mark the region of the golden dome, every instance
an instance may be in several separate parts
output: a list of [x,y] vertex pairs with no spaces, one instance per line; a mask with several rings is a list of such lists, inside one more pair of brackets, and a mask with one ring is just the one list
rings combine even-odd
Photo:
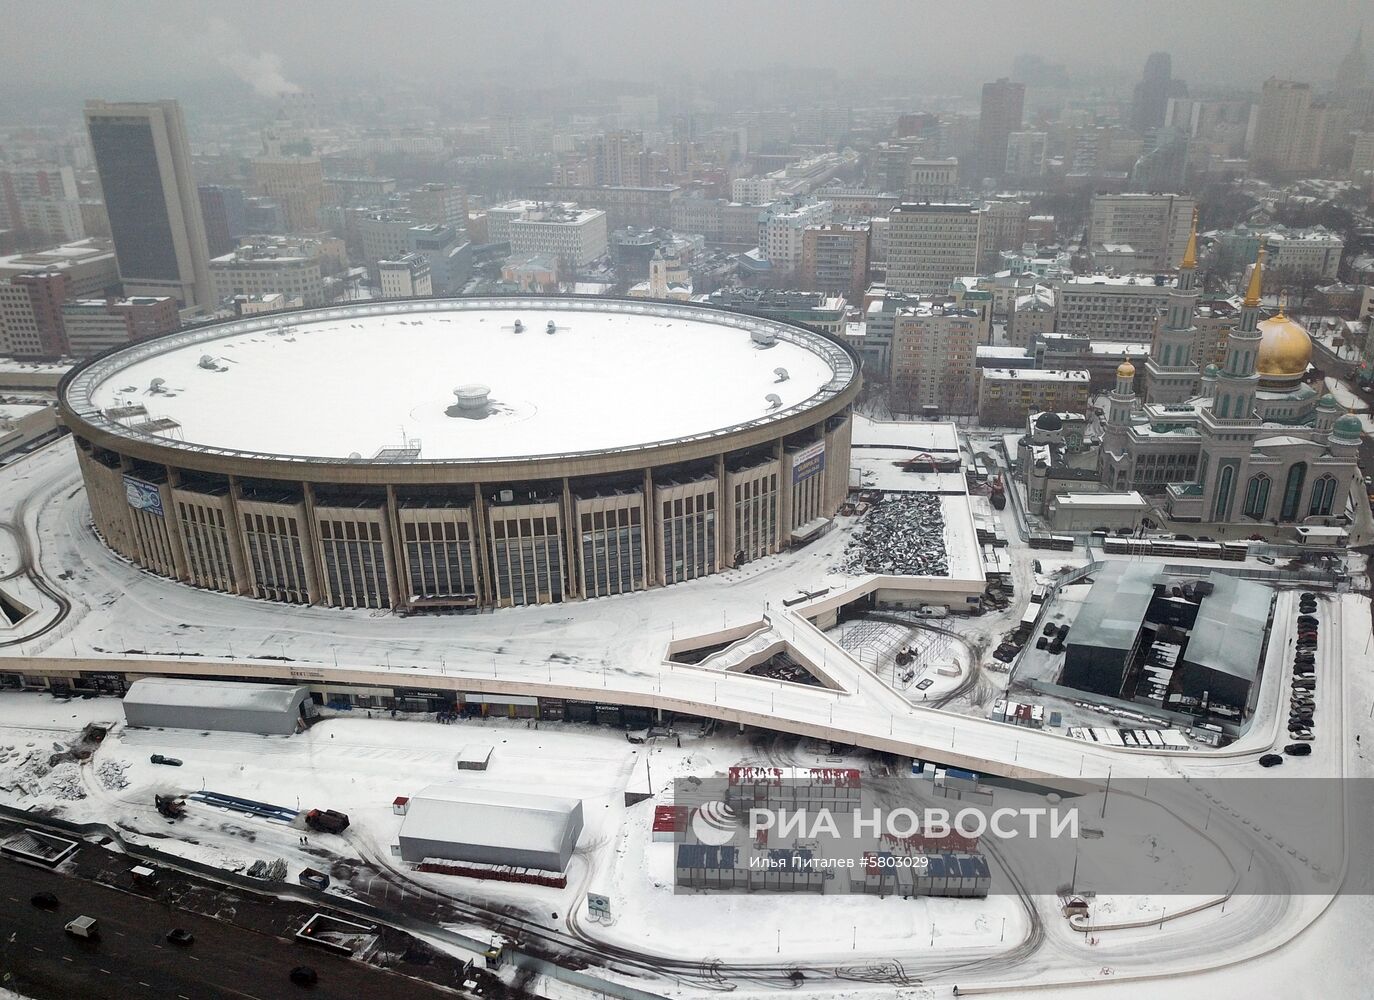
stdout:
[[1257,364],[1259,375],[1267,377],[1294,378],[1305,375],[1312,356],[1313,348],[1310,336],[1302,326],[1289,318],[1281,310],[1276,316],[1257,325],[1261,336]]
[[1117,369],[1117,377],[1129,379],[1134,377],[1135,373],[1135,367],[1127,357]]

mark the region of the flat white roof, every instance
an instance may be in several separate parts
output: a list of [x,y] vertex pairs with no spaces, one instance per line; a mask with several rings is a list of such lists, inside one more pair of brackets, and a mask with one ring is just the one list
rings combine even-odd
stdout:
[[[510,303],[446,301],[325,309],[298,316],[267,316],[132,345],[79,374],[67,398],[83,417],[100,419],[109,408],[141,404],[148,413],[126,422],[173,421],[153,436],[204,448],[287,456],[371,459],[383,449],[419,444],[419,459],[433,461],[528,457],[621,449],[719,433],[739,425],[781,417],[830,386],[830,395],[854,376],[841,349],[812,332],[750,317],[667,304],[608,304],[551,298]],[[453,415],[457,386],[488,386],[490,402],[483,420]],[[777,331],[776,344],[762,349],[751,340],[750,327]]]
[[429,786],[411,796],[401,830],[401,837],[503,848],[515,851],[535,851],[560,852],[582,802],[576,799],[537,795],[462,784],[440,784]]
[[881,421],[856,413],[853,418],[852,447],[872,446],[877,447],[908,448],[915,452],[948,453],[959,453],[958,430],[953,423],[932,421]]
[[1142,495],[1135,491],[1120,493],[1073,493],[1057,494],[1052,498],[1055,504],[1062,507],[1103,508],[1137,508],[1144,509],[1149,506]]
[[1061,370],[1057,369],[1010,369],[986,368],[981,370],[983,378],[988,379],[1008,381],[1087,381],[1090,377],[1088,370],[1078,369]]

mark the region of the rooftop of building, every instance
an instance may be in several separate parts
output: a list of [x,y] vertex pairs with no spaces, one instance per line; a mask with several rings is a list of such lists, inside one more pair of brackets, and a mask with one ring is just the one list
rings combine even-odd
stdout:
[[1089,371],[1080,369],[1070,370],[1048,369],[1009,369],[987,368],[981,370],[982,379],[995,381],[1046,382],[1089,382],[1091,377]]
[[[444,299],[352,305],[245,319],[138,342],[93,362],[71,378],[65,398],[82,418],[117,433],[184,447],[260,455],[366,461],[388,448],[419,441],[421,461],[483,461],[594,453],[705,438],[782,419],[832,397],[858,377],[851,355],[832,341],[799,327],[713,309],[638,300],[525,298],[508,300]],[[123,425],[104,411],[131,405],[170,422],[169,429],[155,433]],[[489,399],[476,410],[464,409],[454,387],[487,389]],[[751,336],[756,331],[775,335],[775,342],[763,348]]]

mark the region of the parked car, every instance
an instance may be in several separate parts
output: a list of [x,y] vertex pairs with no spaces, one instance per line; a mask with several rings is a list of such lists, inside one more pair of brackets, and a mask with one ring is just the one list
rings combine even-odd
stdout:
[[1269,768],[1283,763],[1283,757],[1277,754],[1269,753],[1260,757],[1258,761],[1261,767]]
[[1215,543],[1215,538],[1208,536],[1197,536],[1197,541],[1203,543]]
[[1300,599],[1306,601],[1316,601],[1317,595],[1313,592],[1302,592],[1300,595]]
[[55,894],[45,891],[34,894],[31,898],[31,904],[39,909],[52,910],[57,908],[59,901]]
[[1312,751],[1310,744],[1305,742],[1299,742],[1286,745],[1284,749],[1285,754],[1292,756],[1309,756]]
[[1260,555],[1257,557],[1260,562],[1270,565],[1274,565],[1276,561],[1274,557],[1266,555]]
[[312,967],[306,966],[297,966],[292,969],[289,974],[289,978],[292,983],[302,986],[314,986],[318,981],[318,976],[316,972]]
[[194,935],[188,930],[184,928],[175,928],[167,933],[166,940],[171,943],[183,946],[187,946],[193,943],[194,939]]
[[1295,740],[1303,742],[1312,742],[1314,738],[1310,730],[1302,728],[1290,729],[1290,737]]
[[158,754],[152,754],[149,761],[154,764],[178,767],[183,766],[183,761],[179,759]]
[[1315,615],[1307,614],[1301,614],[1297,619],[1298,626],[1307,626],[1315,628],[1319,627],[1319,620]]

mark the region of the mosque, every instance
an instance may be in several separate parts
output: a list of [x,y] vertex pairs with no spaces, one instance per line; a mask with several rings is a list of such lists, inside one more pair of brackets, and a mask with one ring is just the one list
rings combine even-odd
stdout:
[[1351,485],[1358,475],[1357,454],[1362,430],[1359,418],[1343,413],[1332,394],[1320,395],[1307,381],[1313,347],[1308,333],[1280,309],[1274,317],[1260,321],[1260,296],[1265,250],[1252,268],[1239,322],[1228,336],[1222,365],[1201,366],[1194,354],[1199,335],[1195,327],[1197,234],[1195,221],[1176,285],[1145,365],[1145,398],[1135,393],[1136,366],[1127,357],[1118,368],[1115,387],[1109,395],[1099,468],[1101,481],[1111,490],[1136,490],[1160,497],[1164,511],[1175,521],[1229,524],[1331,524],[1343,518]]

